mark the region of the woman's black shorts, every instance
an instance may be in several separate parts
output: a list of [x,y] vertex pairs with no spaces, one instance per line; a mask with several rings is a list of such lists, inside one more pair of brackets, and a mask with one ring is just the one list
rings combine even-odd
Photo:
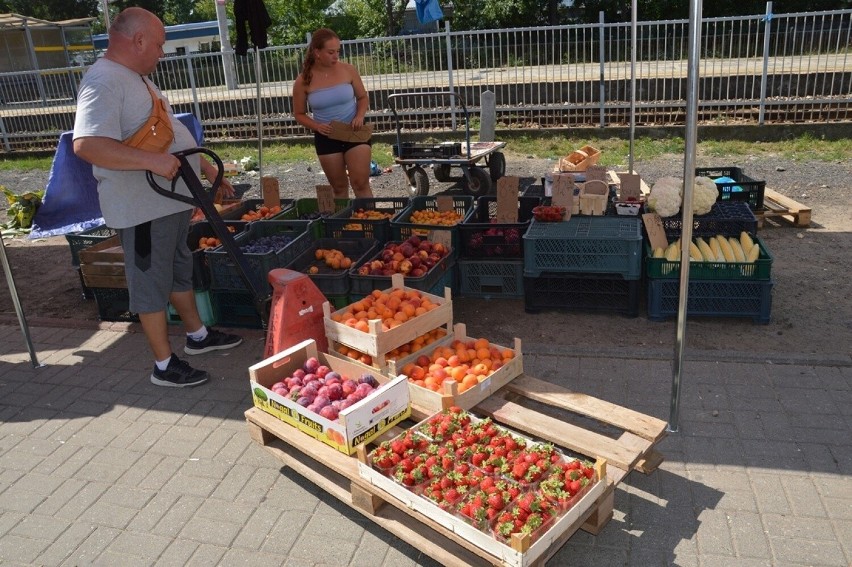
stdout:
[[371,141],[365,142],[349,142],[332,139],[320,133],[316,132],[314,134],[314,144],[317,155],[325,155],[341,153],[345,153],[352,148],[364,144],[371,145]]

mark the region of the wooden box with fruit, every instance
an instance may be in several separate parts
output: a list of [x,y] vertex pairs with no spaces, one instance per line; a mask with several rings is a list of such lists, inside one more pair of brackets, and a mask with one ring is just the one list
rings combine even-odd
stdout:
[[306,340],[248,368],[254,406],[345,454],[353,454],[358,444],[370,442],[410,415],[409,393],[405,378],[399,377],[391,379],[378,372],[365,372],[363,368],[344,360],[318,352],[315,340]]
[[362,477],[418,514],[433,521],[501,560],[500,564],[519,567],[536,564],[550,549],[576,530],[606,490],[606,460],[569,457],[549,443],[537,442],[489,419],[479,419],[459,407],[451,407],[433,415],[396,437],[380,444],[369,453],[359,450],[359,472]]
[[401,274],[394,274],[392,278],[392,287],[382,290],[375,290],[370,295],[332,313],[329,303],[323,304],[326,335],[331,344],[345,345],[371,357],[371,363],[376,363],[380,369],[386,366],[385,358],[388,353],[439,327],[443,327],[449,332],[452,326],[452,303],[450,291],[445,289],[445,298],[405,286],[405,280]]
[[497,345],[484,338],[467,337],[465,324],[458,323],[454,326],[453,333],[403,358],[391,361],[389,375],[403,375],[408,378],[412,404],[426,411],[440,411],[453,406],[470,409],[523,373],[523,362],[521,340],[515,337],[513,348]]

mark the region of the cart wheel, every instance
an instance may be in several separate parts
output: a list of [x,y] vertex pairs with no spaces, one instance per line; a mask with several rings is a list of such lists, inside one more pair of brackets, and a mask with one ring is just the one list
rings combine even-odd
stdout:
[[447,182],[451,181],[451,166],[448,164],[437,164],[433,169],[434,175],[436,179],[441,182]]
[[506,167],[505,155],[500,152],[495,152],[487,159],[491,180],[496,181],[505,175]]
[[427,196],[429,191],[429,180],[426,172],[421,166],[416,166],[409,169],[407,173],[409,181],[409,192],[412,197],[423,196]]
[[470,167],[468,171],[469,177],[467,185],[467,192],[471,195],[477,197],[486,195],[492,190],[492,182],[488,173],[483,169],[479,167]]

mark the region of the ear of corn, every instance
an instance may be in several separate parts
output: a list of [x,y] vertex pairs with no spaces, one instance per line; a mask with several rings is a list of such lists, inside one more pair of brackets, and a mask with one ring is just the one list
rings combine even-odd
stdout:
[[758,243],[754,243],[747,256],[745,261],[753,263],[757,261],[760,252]]
[[701,237],[698,237],[695,239],[701,253],[705,262],[715,262],[719,260],[712,250],[708,243]]
[[694,242],[690,242],[689,245],[690,261],[695,261],[700,262],[704,261],[703,256],[698,246]]
[[653,258],[661,258],[665,257],[665,249],[661,247],[658,247],[654,249],[653,254]]
[[714,237],[709,239],[709,244],[715,256],[720,262],[724,260],[724,255],[719,244],[718,240]]
[[666,260],[672,262],[679,261],[679,254],[678,247],[676,243],[672,243],[665,249],[664,256]]
[[735,262],[736,260],[732,249],[727,239],[721,236],[717,235],[717,240],[722,251],[726,262]]
[[737,262],[741,263],[746,261],[745,255],[740,242],[737,238],[731,237],[728,240],[730,245],[732,249]]
[[754,242],[750,235],[746,231],[742,231],[740,235],[740,240],[744,253],[751,250],[754,244]]

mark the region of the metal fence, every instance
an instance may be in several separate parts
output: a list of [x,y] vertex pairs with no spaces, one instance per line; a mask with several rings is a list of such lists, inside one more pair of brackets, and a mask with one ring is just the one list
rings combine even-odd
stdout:
[[[397,108],[400,128],[440,132],[467,125],[476,130],[481,92],[495,92],[498,128],[536,128],[586,126],[621,126],[630,122],[632,80],[636,84],[634,107],[636,125],[683,125],[686,119],[688,20],[637,22],[635,43],[630,23],[601,21],[593,24],[473,31],[451,31],[448,23],[441,33],[342,41],[342,57],[357,67],[371,96],[369,118],[379,132],[393,132],[396,126],[387,98],[390,94],[452,90],[467,102],[468,118],[453,105],[451,97],[411,96],[404,108]],[[699,122],[725,124],[849,120],[852,103],[852,10],[772,15],[770,2],[764,15],[703,19],[699,74]],[[179,112],[193,112],[202,123],[207,140],[257,140],[259,126],[265,138],[283,138],[309,134],[292,118],[291,84],[299,72],[306,44],[269,48],[238,57],[232,52],[200,53],[164,58],[153,78]],[[46,71],[0,75],[0,134],[6,151],[54,146],[60,132],[72,129],[76,90],[85,66]]]

